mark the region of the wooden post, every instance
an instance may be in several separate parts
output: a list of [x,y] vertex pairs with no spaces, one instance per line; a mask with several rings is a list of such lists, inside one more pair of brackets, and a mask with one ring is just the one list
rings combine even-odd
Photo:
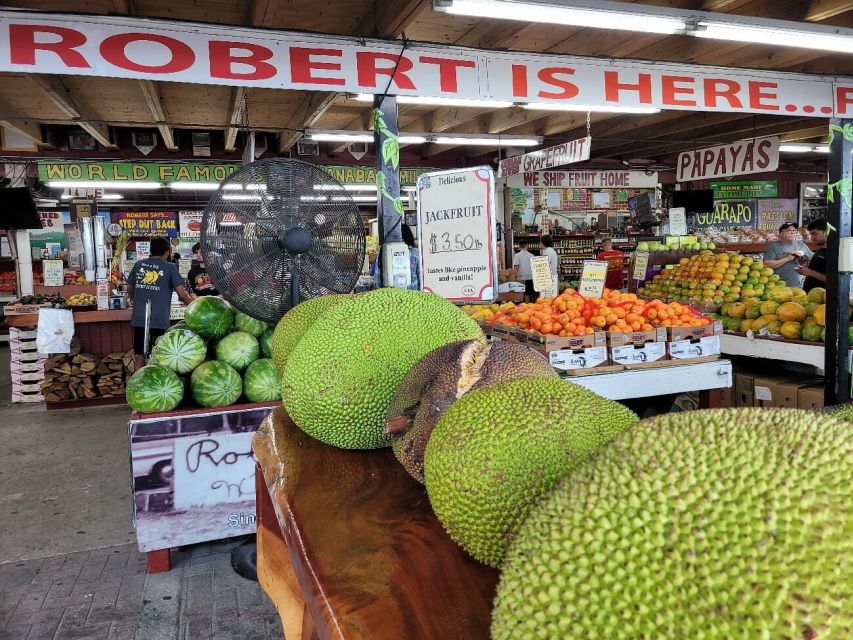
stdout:
[[[396,98],[392,96],[376,96],[374,100],[374,146],[376,158],[377,198],[377,212],[380,247],[380,256],[377,262],[377,273],[380,273],[382,247],[389,242],[402,242],[401,228],[403,212],[403,204],[400,194],[399,164],[398,117]],[[392,286],[383,274],[382,280],[383,286]]]
[[850,273],[839,273],[839,251],[842,238],[851,238],[851,199],[853,195],[853,120],[831,120],[830,125],[830,152],[828,169],[829,181],[827,192],[829,228],[826,261],[826,326],[825,349],[825,406],[850,402],[849,346],[848,333],[849,315]]

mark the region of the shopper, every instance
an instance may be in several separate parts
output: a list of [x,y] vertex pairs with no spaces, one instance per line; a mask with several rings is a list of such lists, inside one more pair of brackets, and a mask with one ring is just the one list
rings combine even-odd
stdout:
[[601,243],[601,250],[597,256],[597,260],[608,262],[608,268],[605,282],[605,286],[609,289],[614,290],[622,290],[624,282],[624,274],[625,254],[621,251],[613,249],[611,238],[604,238]]
[[151,242],[151,257],[135,262],[127,281],[128,297],[134,302],[131,323],[134,334],[135,365],[137,369],[144,366],[147,353],[145,349],[145,330],[146,308],[150,302],[150,310],[148,352],[156,339],[165,333],[168,328],[172,294],[174,290],[182,302],[188,304],[196,297],[185,290],[183,281],[176,266],[170,262],[171,246],[167,238],[154,238]]
[[200,248],[200,243],[196,243],[192,248],[194,260],[187,277],[187,285],[190,291],[197,296],[219,295],[218,291],[214,285],[205,267],[204,260]]
[[821,287],[825,285],[826,279],[826,274],[827,224],[825,217],[812,221],[807,227],[810,233],[812,242],[817,245],[817,250],[808,262],[806,267],[802,259],[796,270],[800,275],[805,276],[803,287],[807,292],[816,287]]
[[549,290],[539,292],[541,297],[553,297],[557,295],[558,291],[558,265],[559,261],[558,256],[553,247],[553,239],[547,235],[543,235],[540,240],[543,248],[540,255],[548,258],[552,279],[552,286]]
[[530,302],[534,301],[536,297],[536,293],[533,287],[531,260],[534,256],[527,250],[528,244],[526,240],[519,240],[519,251],[514,255],[513,262],[513,267],[517,272],[519,277],[525,286],[525,301]]
[[810,260],[813,254],[806,244],[800,239],[797,223],[790,222],[782,224],[779,230],[779,240],[768,245],[764,254],[764,262],[765,266],[772,268],[785,284],[790,287],[800,287],[802,283],[802,276],[796,270],[799,265],[799,260],[803,258]]

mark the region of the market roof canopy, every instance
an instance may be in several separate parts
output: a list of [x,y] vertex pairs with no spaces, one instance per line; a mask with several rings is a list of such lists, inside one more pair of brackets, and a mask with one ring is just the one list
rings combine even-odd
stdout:
[[[643,145],[645,155],[670,155],[685,148],[756,135],[782,134],[783,140],[823,140],[827,129],[818,118],[853,109],[853,82],[848,79],[791,76],[786,73],[853,74],[852,57],[823,51],[702,40],[685,36],[637,33],[463,17],[433,12],[428,2],[408,0],[330,2],[319,10],[316,1],[206,2],[203,7],[148,0],[17,2],[18,7],[68,11],[136,12],[133,18],[57,16],[18,13],[14,22],[5,12],[0,40],[13,43],[0,49],[0,67],[11,71],[0,78],[6,104],[0,106],[0,118],[38,139],[41,133],[26,123],[80,123],[103,144],[111,142],[107,126],[157,126],[167,144],[173,127],[224,129],[233,149],[241,117],[250,128],[280,132],[280,150],[288,150],[305,128],[363,130],[369,128],[369,105],[337,92],[382,92],[402,45],[398,42],[331,40],[323,35],[225,29],[214,25],[304,29],[348,35],[398,37],[404,30],[409,39],[456,45],[450,49],[412,43],[408,46],[391,91],[402,94],[500,98],[514,103],[569,100],[576,104],[667,109],[656,115],[593,114],[594,157],[628,154],[626,134],[634,140],[666,140]],[[507,108],[401,106],[400,130],[458,133],[531,134],[562,138],[583,137],[586,114]],[[851,3],[780,3],[774,0],[724,3],[708,0],[675,2],[679,6],[846,26],[853,24]],[[777,73],[638,65],[611,59],[631,57],[713,65],[747,65],[786,72]],[[468,46],[553,53],[560,57],[459,49]],[[139,21],[139,17],[205,20],[207,25]],[[431,144],[422,149],[427,158],[449,147]],[[566,58],[562,56],[605,56],[611,60]],[[228,83],[234,86],[188,84],[207,81]],[[245,95],[249,113],[240,113]],[[66,31],[44,33],[45,26]],[[678,109],[704,112],[679,114]]]

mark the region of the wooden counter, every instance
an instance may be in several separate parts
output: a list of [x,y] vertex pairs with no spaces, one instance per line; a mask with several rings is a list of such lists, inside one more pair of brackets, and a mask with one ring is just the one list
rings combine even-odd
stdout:
[[[84,311],[74,312],[73,316],[75,324],[114,322],[124,322],[129,323],[132,313],[132,309],[123,309],[121,310],[89,311]],[[5,316],[5,323],[9,326],[21,327],[22,326],[36,326],[38,323],[38,314],[26,314],[22,315]]]
[[298,429],[280,407],[265,420],[254,437],[253,448],[258,459],[257,484],[258,523],[257,552],[259,582],[278,607],[287,639],[408,640],[486,640],[489,636],[491,606],[499,573],[473,560],[447,536],[431,509],[424,487],[412,480],[395,459],[390,449],[371,451],[348,451],[322,444]]

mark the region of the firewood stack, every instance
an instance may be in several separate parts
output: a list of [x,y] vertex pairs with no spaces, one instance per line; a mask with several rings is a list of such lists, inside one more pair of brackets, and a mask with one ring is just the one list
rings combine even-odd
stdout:
[[81,353],[72,345],[71,353],[52,355],[45,363],[45,379],[41,386],[46,402],[58,402],[72,400],[124,395],[127,378],[132,374],[134,365],[133,352],[109,354],[102,359],[90,354]]

